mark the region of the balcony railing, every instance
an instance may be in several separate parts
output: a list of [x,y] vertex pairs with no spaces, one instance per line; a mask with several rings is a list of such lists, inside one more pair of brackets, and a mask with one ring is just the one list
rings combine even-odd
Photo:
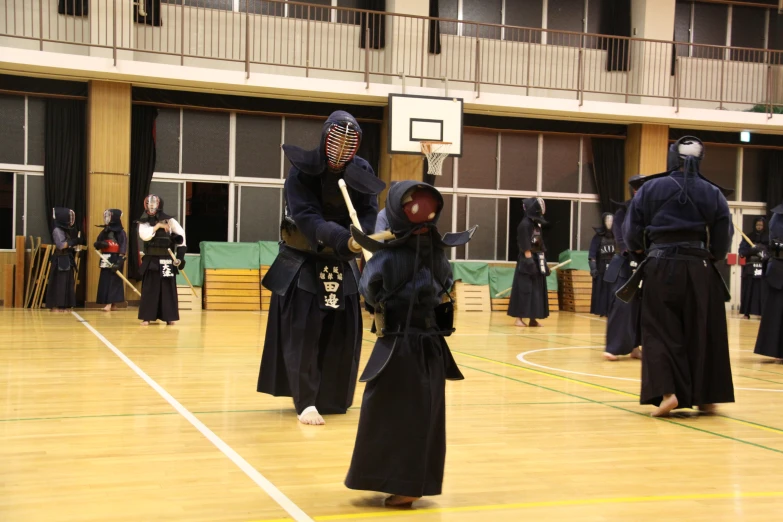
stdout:
[[0,0],[0,45],[86,55],[167,63],[271,73],[366,81],[417,83],[422,86],[470,88],[480,97],[483,92],[562,97],[593,100],[740,110],[758,110],[771,114],[783,107],[783,51],[702,45],[467,22],[280,1],[254,0],[163,0],[159,12],[139,9],[138,0]]

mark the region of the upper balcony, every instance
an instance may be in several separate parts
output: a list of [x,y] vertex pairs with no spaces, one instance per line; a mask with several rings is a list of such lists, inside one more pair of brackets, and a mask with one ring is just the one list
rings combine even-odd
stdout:
[[141,1],[148,11],[132,0],[0,0],[0,46],[102,58],[116,63],[121,60],[245,72],[247,77],[255,73],[359,82],[369,89],[372,84],[391,84],[472,92],[479,100],[483,93],[570,99],[581,105],[586,101],[669,106],[677,112],[680,107],[765,112],[770,116],[783,110],[783,52],[556,31],[368,11],[295,2],[259,0],[181,0]]

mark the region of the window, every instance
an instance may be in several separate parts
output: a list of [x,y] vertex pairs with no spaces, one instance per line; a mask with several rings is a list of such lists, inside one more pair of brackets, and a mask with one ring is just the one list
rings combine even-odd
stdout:
[[[467,247],[467,258],[471,260],[488,260],[505,259],[506,235],[506,217],[507,200],[490,197],[472,197],[467,197],[467,228],[477,225],[482,232],[474,235]],[[502,252],[498,257],[498,250]],[[501,214],[504,219],[500,220]]]
[[49,211],[46,210],[43,175],[39,173],[26,173],[0,172],[0,249],[15,249],[15,236],[34,237],[40,237],[43,242],[50,242],[50,237],[48,222]]
[[762,149],[750,148],[743,148],[743,155],[742,190],[742,201],[761,202],[766,201],[764,181],[766,177],[763,172],[765,165],[765,156],[767,151]]
[[15,192],[14,173],[8,172],[0,172],[0,249],[10,249],[14,248],[14,219]]
[[0,95],[0,119],[3,123],[0,127],[0,163],[25,165],[25,108],[26,98],[24,97],[7,95]]
[[[725,188],[733,190],[736,190],[737,168],[737,157],[739,149],[736,147],[705,144],[704,157],[701,163],[700,168],[701,172],[713,182]],[[736,200],[736,192],[726,198],[732,200]]]
[[580,229],[579,250],[589,250],[590,244],[595,234],[594,227],[601,226],[601,216],[602,212],[598,203],[580,202]]
[[222,176],[228,176],[229,162],[229,122],[230,118],[229,113],[183,110],[182,141],[182,172],[190,174],[206,174]]
[[237,186],[237,217],[236,221],[237,241],[245,242],[266,241],[279,241],[280,222],[282,215],[282,189],[277,187]]
[[546,192],[579,193],[579,170],[580,148],[580,136],[546,135],[543,141],[543,163],[542,190]]
[[200,253],[200,243],[204,241],[228,242],[229,214],[229,185],[224,183],[188,182],[186,186],[186,215],[185,220],[188,226],[186,230],[188,239],[188,251],[192,253]]
[[464,133],[463,155],[459,162],[459,187],[482,189],[497,189],[497,148],[498,134],[494,132],[466,129]]
[[535,191],[537,187],[539,134],[530,134],[502,133],[501,138],[501,167],[500,188],[504,190],[512,190]]
[[282,117],[257,116],[238,114],[236,118],[236,176],[259,178],[281,178],[281,170]]

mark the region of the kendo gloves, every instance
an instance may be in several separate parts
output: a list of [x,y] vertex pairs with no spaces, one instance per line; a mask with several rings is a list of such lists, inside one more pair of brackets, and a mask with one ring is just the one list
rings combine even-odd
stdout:
[[597,264],[595,260],[590,259],[589,261],[588,259],[590,269],[591,277],[593,278],[597,278],[598,276]]
[[187,247],[178,247],[176,250],[176,256],[179,262],[179,264],[177,267],[179,271],[184,270],[185,264],[186,264],[185,259],[185,255],[187,251]]
[[110,268],[110,270],[114,273],[115,273],[122,270],[125,261],[125,257],[120,257]]
[[72,248],[76,246],[82,245],[86,245],[86,241],[84,238],[78,237],[74,237],[76,238],[69,238],[67,241],[68,246]]
[[338,224],[333,222],[325,222],[316,229],[316,239],[325,246],[332,248],[339,257],[349,259],[356,257],[356,253],[351,250],[349,246],[351,235],[349,231]]
[[96,241],[93,246],[94,246],[95,249],[100,250],[109,246],[108,242],[104,241]]

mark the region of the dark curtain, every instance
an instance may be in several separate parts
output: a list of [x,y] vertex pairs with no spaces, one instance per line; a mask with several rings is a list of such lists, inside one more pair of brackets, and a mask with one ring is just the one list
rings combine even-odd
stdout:
[[[361,48],[381,49],[385,47],[385,42],[386,0],[359,0],[359,8],[372,11],[377,11],[381,14],[369,13],[360,12],[361,41],[360,44]],[[367,44],[366,39],[369,31],[370,44]]]
[[[440,22],[432,19],[429,23],[429,41],[428,52],[432,54],[441,54]],[[432,18],[439,18],[439,5],[438,0],[429,0],[429,16]]]
[[156,161],[155,122],[159,111],[154,107],[137,105],[133,105],[132,109],[131,136],[130,205],[129,213],[128,248],[128,277],[137,280],[142,279],[139,270],[139,255],[136,220],[141,216],[144,210],[143,203],[145,197],[149,192]]
[[161,15],[161,0],[144,0],[145,9],[144,16],[139,11],[138,5],[134,5],[134,19],[136,23],[146,24],[153,26],[161,26],[163,21]]
[[52,208],[57,207],[67,207],[76,213],[76,227],[83,232],[86,215],[86,102],[82,100],[70,100],[50,98],[46,100],[45,113],[44,178],[46,209],[50,232],[53,228]]
[[380,135],[381,123],[363,122],[360,124],[362,131],[362,138],[357,155],[369,162],[377,177],[379,174],[380,146]]
[[58,0],[58,13],[61,14],[77,16],[89,16],[89,0]]
[[[600,33],[604,35],[624,37],[630,37],[632,24],[631,17],[631,0],[611,0],[602,2],[601,9]],[[630,66],[630,41],[622,39],[612,39],[606,38],[604,47],[607,51],[607,71],[628,71]]]
[[625,200],[624,158],[625,140],[605,138],[591,138],[591,143],[593,155],[593,173],[602,212],[610,212],[614,209],[611,200],[619,202]]
[[783,203],[783,150],[772,150],[768,151],[765,163],[767,215],[771,217],[771,209],[782,203]]

